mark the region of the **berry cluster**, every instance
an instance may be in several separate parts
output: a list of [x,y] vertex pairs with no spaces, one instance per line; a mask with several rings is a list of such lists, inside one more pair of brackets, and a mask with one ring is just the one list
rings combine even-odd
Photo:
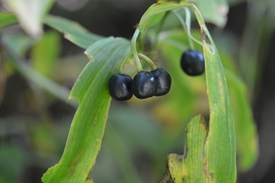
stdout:
[[181,57],[181,67],[183,71],[187,74],[191,76],[197,76],[203,74],[205,69],[204,57],[202,53],[200,51],[194,50],[188,50],[184,52]]
[[169,92],[171,84],[171,78],[168,72],[161,68],[156,69],[150,72],[146,71],[141,71],[137,73],[133,79],[128,75],[124,74],[115,74],[110,78],[109,83],[109,90],[110,94],[113,99],[121,101],[122,100],[127,100],[131,98],[133,94],[137,97],[137,98],[142,99],[148,98],[154,96],[161,96],[166,94]]

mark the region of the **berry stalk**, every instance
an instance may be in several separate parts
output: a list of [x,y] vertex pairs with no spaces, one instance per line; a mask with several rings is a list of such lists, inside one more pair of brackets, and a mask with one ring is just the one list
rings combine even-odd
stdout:
[[145,55],[141,53],[138,53],[139,58],[140,57],[149,63],[151,67],[151,70],[156,70],[157,68],[157,67],[152,60]]
[[138,28],[136,29],[131,41],[131,50],[135,60],[138,72],[142,71],[143,69],[138,55],[136,47],[136,42],[140,32],[140,29]]

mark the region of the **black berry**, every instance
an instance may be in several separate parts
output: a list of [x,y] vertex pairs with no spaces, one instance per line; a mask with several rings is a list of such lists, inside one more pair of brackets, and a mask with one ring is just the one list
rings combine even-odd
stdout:
[[171,81],[171,77],[169,73],[165,70],[161,68],[159,68],[151,72],[153,75],[156,81],[157,85],[157,90],[155,94],[155,96],[161,96],[166,94],[170,91]]
[[133,78],[132,85],[132,91],[135,96],[140,99],[142,99],[154,96],[156,94],[157,88],[157,84],[153,75],[152,74],[152,73],[145,71],[141,71]]
[[204,58],[203,54],[199,51],[195,50],[188,50],[184,52],[181,57],[181,67],[185,73],[191,76],[195,76],[200,75],[204,72],[205,68],[204,62]]
[[122,100],[128,100],[132,97],[132,93],[131,88],[132,79],[129,75],[123,74],[115,74],[110,78],[109,83],[109,92],[111,96],[113,99],[121,101]]

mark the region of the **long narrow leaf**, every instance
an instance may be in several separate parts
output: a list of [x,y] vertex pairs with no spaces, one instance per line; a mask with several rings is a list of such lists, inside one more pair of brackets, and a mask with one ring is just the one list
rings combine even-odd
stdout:
[[49,15],[45,17],[44,22],[44,23],[61,32],[64,33],[65,38],[66,38],[73,43],[80,47],[84,49],[86,49],[95,42],[105,37],[103,37],[95,34],[89,33],[89,31],[82,27],[82,26],[75,22],[61,17],[50,15]]
[[[200,12],[194,4],[185,1],[175,2],[164,2],[162,1],[151,6],[145,13],[141,19],[139,26],[142,35],[146,29],[148,27],[153,25],[152,20],[157,16],[169,10],[186,6],[192,7],[201,29],[203,48],[205,58],[207,91],[209,102],[210,119],[209,124],[209,129],[205,143],[203,150],[201,152],[201,165],[194,168],[192,164],[187,163],[185,159],[181,161],[182,167],[169,164],[168,170],[177,167],[179,172],[181,169],[181,175],[170,170],[170,175],[175,183],[183,181],[190,182],[194,180],[185,172],[199,172],[203,171],[203,174],[197,174],[197,181],[204,180],[207,182],[225,182],[232,183],[236,181],[236,144],[234,122],[233,117],[226,80],[219,54],[207,28]],[[197,133],[196,128],[192,128],[190,133]],[[187,149],[196,147],[191,147],[187,144]]]
[[111,98],[108,89],[108,80],[112,74],[118,72],[118,69],[124,57],[130,53],[130,42],[121,38],[116,38],[110,37],[97,42],[88,48],[85,53],[86,53],[90,60],[78,78],[72,90],[69,99],[77,99],[79,106],[74,117],[69,134],[64,152],[60,161],[58,164],[48,170],[44,175],[42,179],[44,183],[57,182],[62,183],[91,182],[93,181],[87,177],[94,166],[96,159],[96,157],[100,149],[106,123]]

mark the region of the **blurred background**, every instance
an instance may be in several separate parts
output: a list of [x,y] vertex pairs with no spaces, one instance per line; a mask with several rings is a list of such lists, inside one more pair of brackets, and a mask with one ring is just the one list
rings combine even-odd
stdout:
[[[171,92],[166,96],[159,98],[155,97],[141,101],[134,98],[127,102],[120,102],[112,101],[101,150],[91,176],[95,182],[105,183],[114,182],[158,182],[164,174],[166,167],[166,156],[170,153],[183,153],[184,136],[186,123],[196,114],[201,113],[208,121],[208,107],[203,76],[195,78],[188,77],[179,68],[179,55],[177,51],[175,58],[164,50],[169,47],[162,46],[162,53],[156,53],[154,57],[158,66],[166,68],[171,74],[173,81]],[[259,137],[259,156],[253,166],[245,170],[239,169],[238,176],[238,183],[270,183],[275,182],[275,81],[275,62],[273,54],[275,53],[275,2],[271,0],[254,1],[236,0],[231,0],[227,23],[223,29],[211,24],[207,24],[220,52],[222,58],[232,65],[247,87],[247,96],[250,102]],[[15,68],[4,63],[5,57],[1,50],[0,87],[0,183],[26,182],[31,183],[41,182],[41,178],[48,168],[57,163],[62,154],[72,119],[76,108],[61,99],[48,93],[29,80]],[[43,38],[39,41],[31,40],[17,24],[0,30],[1,38],[9,40],[24,58],[22,65],[31,65],[38,71],[60,85],[64,86],[69,90],[73,85],[77,77],[88,61],[83,50],[65,39],[61,34],[45,25]],[[134,27],[148,7],[156,1],[152,0],[57,0],[50,10],[50,14],[60,16],[77,22],[91,32],[99,35],[132,38]],[[180,25],[176,19],[171,24],[176,28],[180,29]],[[0,11],[6,11],[7,7],[0,1]],[[164,62],[168,57],[173,57],[171,63]],[[199,32],[194,22],[194,34]],[[129,68],[128,72],[134,75],[135,70]],[[51,62],[46,64],[48,58]],[[50,53],[49,57],[44,55]],[[169,29],[169,25],[164,28]]]

